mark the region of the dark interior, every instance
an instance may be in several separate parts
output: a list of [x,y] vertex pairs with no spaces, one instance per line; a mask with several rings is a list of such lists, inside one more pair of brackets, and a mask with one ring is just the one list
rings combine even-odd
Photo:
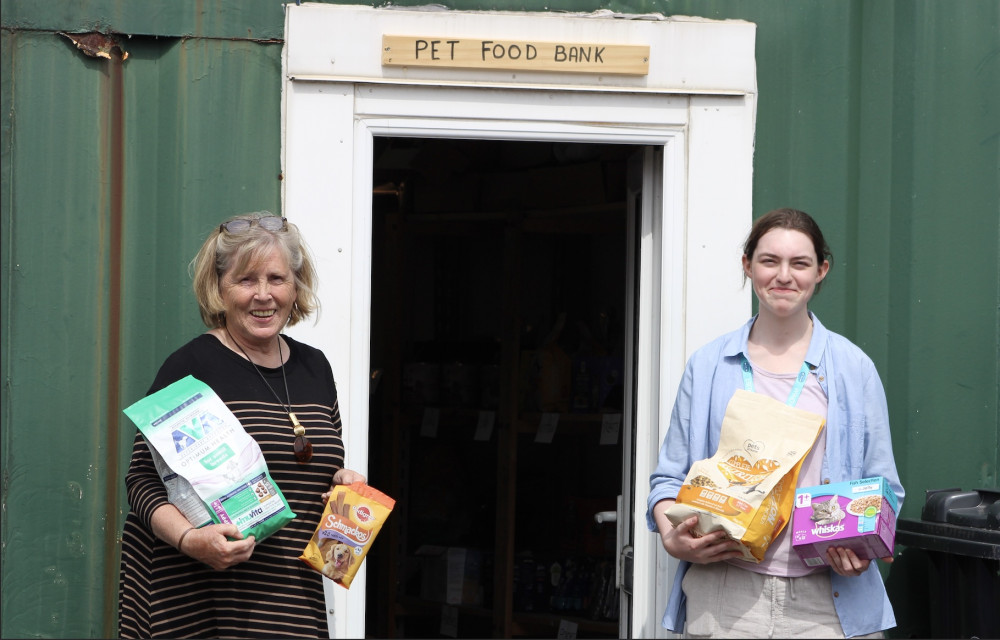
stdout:
[[372,308],[369,476],[372,484],[397,499],[397,505],[368,556],[367,632],[370,637],[554,637],[569,623],[578,637],[618,637],[618,591],[614,584],[615,524],[596,524],[594,513],[614,510],[622,485],[622,436],[600,439],[607,417],[622,413],[626,285],[626,162],[635,147],[597,144],[378,137],[374,149]]

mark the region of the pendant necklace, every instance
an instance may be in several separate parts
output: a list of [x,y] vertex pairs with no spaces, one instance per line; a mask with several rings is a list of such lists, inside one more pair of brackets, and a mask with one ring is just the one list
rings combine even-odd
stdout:
[[312,456],[312,446],[310,442],[305,436],[305,429],[291,410],[290,396],[283,364],[280,335],[277,338],[280,367],[288,401],[288,406],[283,402],[271,386],[260,370],[240,344],[235,340],[226,326],[226,332],[230,340],[235,344],[257,372],[264,383],[274,396],[280,405],[286,412],[293,429],[295,436],[293,443],[293,451],[298,462],[303,464],[309,462]]

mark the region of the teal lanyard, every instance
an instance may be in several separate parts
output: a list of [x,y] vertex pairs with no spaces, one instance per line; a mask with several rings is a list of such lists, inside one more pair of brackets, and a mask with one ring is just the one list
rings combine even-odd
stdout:
[[[786,403],[788,406],[795,407],[801,394],[810,371],[806,362],[804,361],[793,385]],[[752,392],[754,391],[753,376],[752,368],[748,360],[744,354],[741,354],[741,367],[745,390]]]

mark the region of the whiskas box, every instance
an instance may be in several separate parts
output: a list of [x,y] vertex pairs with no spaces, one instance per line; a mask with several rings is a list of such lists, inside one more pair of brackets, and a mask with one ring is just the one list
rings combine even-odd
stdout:
[[893,556],[895,529],[898,507],[896,495],[882,476],[797,489],[792,517],[793,548],[807,566],[827,565],[826,552],[831,545],[852,549],[861,560]]

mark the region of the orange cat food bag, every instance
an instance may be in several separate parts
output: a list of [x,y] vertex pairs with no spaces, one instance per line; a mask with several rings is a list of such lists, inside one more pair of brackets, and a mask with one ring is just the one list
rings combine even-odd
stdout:
[[372,543],[394,506],[395,500],[367,484],[359,482],[349,485],[338,485],[332,490],[319,524],[310,541],[299,558],[312,568],[345,588],[349,587]]
[[819,415],[791,407],[769,397],[739,389],[729,403],[722,423],[718,449],[712,458],[693,462],[674,503],[665,514],[675,527],[693,515],[698,515],[698,524],[691,530],[696,537],[721,529],[732,539],[740,542],[743,560],[754,563],[761,562],[767,549],[790,520],[799,470],[804,459],[825,425],[825,419]]

